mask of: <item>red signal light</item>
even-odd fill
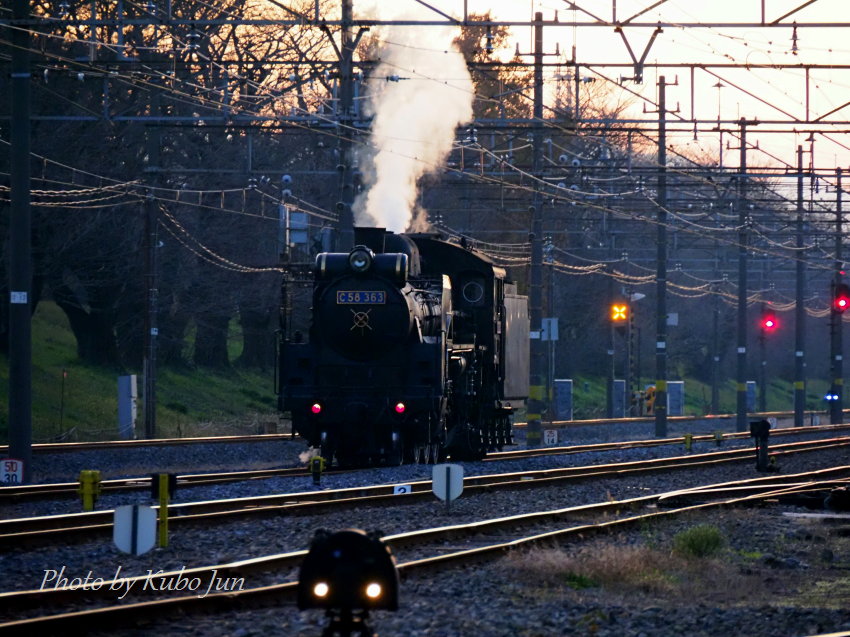
[[[394,408],[396,413],[401,414],[405,412],[406,408],[405,404],[402,402],[397,402]]]
[[[311,407],[311,412],[314,414],[319,414],[322,410],[322,406],[320,403],[316,402]]]
[[[774,311],[769,309],[763,309],[761,319],[761,328],[765,331],[771,331],[777,328],[779,324]]]
[[[834,311],[838,313],[842,313],[850,307],[850,287],[844,283],[839,283],[834,286],[833,307]]]

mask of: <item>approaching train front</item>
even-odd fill
[[[445,433],[437,430],[443,405],[445,325],[450,299],[447,280],[413,285],[407,280],[411,272],[418,272],[418,254],[411,243],[406,251],[377,253],[359,244],[349,253],[319,253],[314,269],[313,320],[308,343],[284,342],[281,347],[279,388],[282,409],[291,413],[293,428],[325,457],[342,465],[397,464],[423,449],[436,451]]]

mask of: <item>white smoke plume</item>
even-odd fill
[[[320,455],[320,449],[318,448],[310,447],[309,449],[299,454],[299,462],[304,465],[309,465],[312,458]]]
[[[409,228],[413,219],[419,178],[440,169],[452,148],[456,127],[470,121],[472,117],[473,84],[462,55],[452,42],[459,33],[459,26],[383,26],[376,34],[381,43],[378,54],[381,64],[373,71],[369,91],[369,112],[374,115],[369,150],[359,159],[367,190],[356,199],[354,206],[355,220],[358,225],[384,227],[398,233]],[[435,13],[411,0],[399,0],[395,2],[381,2],[365,10],[358,3],[358,18],[404,19],[438,19]],[[421,211],[417,211],[417,227],[424,227]]]

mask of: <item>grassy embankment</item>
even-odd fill
[[[53,302],[41,302],[33,319],[33,344],[32,359],[33,437],[35,442],[44,442],[62,437],[72,440],[118,439],[117,416],[117,378],[120,373],[136,373],[140,395],[143,383],[140,370],[120,371],[81,364],[76,354],[76,343],[64,314]],[[220,372],[198,369],[175,370],[161,367],[158,371],[157,395],[157,414],[158,434],[162,437],[178,437],[262,432],[267,423],[277,423],[272,371],[264,372],[234,368]],[[0,356],[0,441],[5,443],[8,412],[8,359]],[[140,396],[137,436],[142,438],[144,423],[142,417]],[[239,354],[231,351],[232,359]]]
[[[84,365],[77,358],[75,341],[63,312],[52,302],[41,302],[33,319],[33,436],[37,443],[65,437],[71,440],[117,439],[117,371]],[[161,367],[158,371],[158,434],[163,437],[175,437],[237,433],[256,433],[277,422],[272,372],[236,369],[215,373],[199,369],[175,370]],[[603,418],[605,411],[605,380],[597,377],[577,377],[574,383],[574,415],[576,419]],[[685,380],[686,414],[701,415],[709,412],[711,387],[691,380]],[[770,411],[793,411],[793,394],[790,383],[775,379],[770,382],[767,406]],[[8,359],[0,356],[0,442],[5,443],[8,411]],[[826,406],[820,398],[826,389],[826,383],[812,380],[809,384],[807,409],[822,409]],[[721,413],[735,413],[735,383],[728,379],[721,389]],[[238,355],[238,333],[232,340],[231,361]],[[136,436],[142,437],[141,404]],[[138,382],[141,390],[140,370],[129,370],[139,375]],[[524,410],[519,410],[518,419],[524,419]]]

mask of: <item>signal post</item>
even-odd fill
[[[831,424],[841,424],[843,420],[843,384],[842,325],[843,315],[850,305],[850,286],[842,282],[843,271],[840,267],[836,269],[835,279],[832,285],[833,295],[831,314],[831,385],[829,395],[830,420]]]
[[[842,324],[843,314],[833,302],[830,314],[830,370],[831,374],[830,405],[830,424],[843,424],[843,343]],[[843,224],[842,203],[842,168],[836,168],[836,179],[835,260],[835,270],[832,285],[833,292],[847,286],[843,282],[844,271],[842,253]],[[844,306],[849,300],[846,296]]]
[[[628,326],[630,313],[630,307],[628,302],[624,300],[617,300],[612,302],[609,308],[609,318],[611,326],[610,331],[610,341],[608,353],[610,358],[609,375],[606,394],[606,400],[607,418],[614,418],[614,388],[616,376],[615,369],[616,365],[615,348],[615,332],[624,330]],[[629,384],[628,381],[626,384],[627,394],[629,389]]]
[[[767,305],[762,307],[760,321],[759,325],[760,329],[759,337],[760,349],[759,407],[759,411],[763,413],[767,411],[766,406],[767,383],[766,380],[766,344],[767,334],[777,329],[779,324],[775,311]]]

